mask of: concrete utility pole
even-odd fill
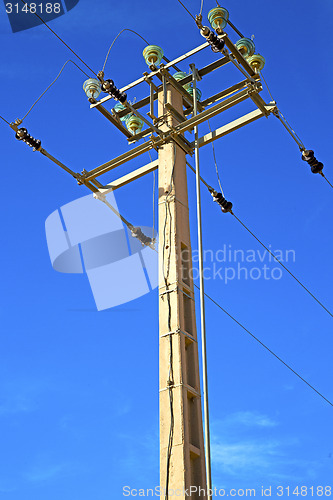
[[[160,481],[162,489],[184,490],[196,485],[206,490],[205,459],[201,405],[198,350],[195,313],[194,290],[191,269],[192,265],[185,152],[177,145],[171,142],[159,149],[159,295],[160,369]],[[159,94],[159,117],[165,116],[167,103],[183,116],[183,96],[174,88],[167,84],[166,91]],[[180,122],[170,113],[166,122],[161,128],[168,131]],[[176,498],[186,498],[184,494]],[[191,498],[196,499],[196,495],[192,494]]]
[[[9,125],[17,132],[17,138],[26,142],[75,178],[77,182],[89,188],[95,196],[105,202],[105,195],[155,170],[159,169],[159,256],[160,408],[160,467],[162,496],[165,488],[164,498],[169,500],[168,490],[184,490],[196,486],[206,490],[210,485],[208,406],[206,377],[205,348],[203,353],[206,444],[207,462],[207,480],[206,474],[202,419],[200,383],[193,283],[191,271],[192,265],[186,171],[186,156],[195,154],[197,173],[198,214],[200,214],[199,165],[198,150],[204,146],[262,117],[266,117],[277,110],[275,102],[266,104],[259,94],[262,89],[259,69],[263,58],[259,54],[252,56],[251,60],[244,57],[254,43],[250,40],[243,38],[234,45],[226,33],[219,33],[219,37],[204,26],[201,33],[210,40],[166,64],[149,64],[151,72],[120,89],[116,89],[112,80],[102,81],[108,84],[105,91],[108,95],[99,101],[95,100],[94,93],[100,82],[94,79],[88,79],[84,86],[92,108],[96,109],[124,135],[130,145],[146,138],[145,142],[131,148],[119,156],[89,171],[74,172],[41,147],[41,142],[30,136],[25,128],[19,129],[20,121]],[[197,101],[196,81],[231,63],[242,75],[243,80],[203,100]],[[246,100],[252,100],[256,109],[200,137],[197,126]],[[98,177],[151,150],[158,150],[158,159],[104,185],[98,181]],[[215,60],[197,71],[192,64],[193,75],[180,75],[177,65],[213,44],[218,53]],[[150,86],[150,94],[133,105],[128,101],[126,93],[141,84]],[[123,104],[123,108],[108,110],[104,105],[115,96],[114,91]],[[153,242],[137,229],[130,225],[132,235],[140,239],[144,246]],[[135,124],[143,123],[148,127],[141,131],[128,129],[130,121]],[[195,140],[190,143],[185,136],[185,132],[195,129]],[[192,499],[207,498],[202,492],[190,495]],[[204,300],[203,279],[201,275],[201,305]],[[177,71],[180,78],[175,79],[171,74],[171,68]],[[158,99],[158,119],[153,110]],[[156,45],[145,48],[156,54]],[[199,249],[202,254],[199,217]],[[138,110],[148,107],[150,112],[143,114]],[[184,492],[176,498],[188,498]],[[188,86],[192,82],[193,96]],[[205,335],[202,318],[203,340]]]

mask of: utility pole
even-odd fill
[[[194,292],[190,235],[185,152],[172,141],[159,149],[159,322],[160,344],[160,480],[162,491],[166,490],[165,497],[168,498],[168,490],[185,490],[195,486],[206,489],[205,459],[203,434],[198,352],[195,312]],[[183,117],[183,96],[169,84],[159,95],[159,117],[165,117],[165,122],[161,129],[169,130],[180,122],[171,113],[167,114],[166,103]],[[190,498],[200,498],[193,493]],[[186,499],[184,492],[179,498]]]
[[[105,195],[157,169],[159,174],[159,334],[160,440],[160,467],[161,495],[167,500],[171,497],[171,489],[181,499],[189,498],[184,491],[197,486],[190,494],[191,499],[208,498],[206,487],[211,485],[209,454],[208,398],[206,378],[205,341],[203,341],[204,396],[205,406],[206,468],[204,442],[193,279],[186,169],[186,156],[195,154],[197,175],[200,265],[202,271],[202,255],[200,217],[200,182],[198,153],[200,148],[262,117],[266,117],[277,111],[275,102],[267,103],[258,95],[262,90],[260,74],[265,59],[259,54],[254,54],[254,41],[243,37],[234,44],[222,29],[226,24],[226,10],[220,7],[210,10],[210,20],[215,33],[207,27],[197,23],[206,42],[170,62],[161,65],[163,50],[156,46],[148,46],[143,53],[151,72],[118,90],[112,79],[105,80],[103,71],[97,75],[99,80],[90,79],[85,82],[84,87],[92,108],[96,108],[104,117],[124,135],[130,146],[145,138],[145,142],[131,148],[126,152],[89,171],[74,172],[41,147],[41,141],[29,135],[25,128],[19,128],[22,119],[10,124],[18,140],[22,140],[67,172],[80,184],[89,188],[96,198],[106,202]],[[222,68],[231,63],[242,75],[242,80],[201,101],[195,82]],[[256,109],[200,137],[197,126],[248,99],[252,101]],[[153,149],[158,152],[158,159],[104,185],[96,178]],[[214,49],[217,59],[198,70],[192,64],[192,74],[181,73],[177,66],[210,46]],[[127,99],[127,92],[141,84],[149,86],[150,94],[133,105]],[[127,224],[133,236],[139,239],[143,245],[152,246],[153,241],[119,215]],[[113,97],[120,102],[109,111],[104,105]],[[184,135],[194,129],[196,139],[191,142]],[[203,277],[201,272],[201,306],[204,301]],[[202,333],[205,340],[204,310],[202,306]],[[98,101],[97,97],[102,89],[108,95]],[[177,79],[170,72],[172,68],[177,71]],[[149,111],[143,114],[138,110],[148,107]],[[156,117],[155,108],[158,99],[158,112]]]

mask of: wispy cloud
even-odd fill
[[[270,466],[271,459],[279,456],[281,452],[281,444],[277,441],[267,441],[261,442],[257,440],[229,443],[215,439],[212,445],[212,454],[215,465],[223,465],[225,472],[234,475],[238,475],[240,471],[244,471],[246,469],[250,473],[254,468],[257,472],[260,467],[261,470],[266,469]]]
[[[3,381],[0,387],[0,417],[5,417],[20,413],[25,414],[38,410],[38,405],[37,401],[47,388],[47,381],[19,379],[17,380],[13,379],[5,382]]]
[[[238,425],[250,427],[263,427],[270,428],[275,427],[279,424],[277,421],[266,415],[262,414],[258,412],[246,411],[239,411],[241,412],[236,412],[228,415],[222,420],[223,424],[227,424],[229,426],[234,426]]]
[[[53,463],[46,464],[42,463],[31,466],[24,474],[24,478],[30,482],[35,483],[50,481],[56,479],[73,475],[77,472],[77,467],[73,464],[66,462],[62,463]]]
[[[29,413],[35,410],[36,408],[33,402],[23,395],[17,394],[18,395],[13,395],[10,399],[6,399],[0,402],[0,417],[22,413]]]
[[[271,417],[257,412],[243,411],[226,415],[220,420],[213,422],[212,429],[212,465],[217,482],[223,482],[223,487],[240,484],[256,485],[265,483],[276,484],[285,481],[301,481],[307,479],[315,479],[321,465],[310,460],[299,458],[299,441],[293,437],[280,436],[279,422]]]

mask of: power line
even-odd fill
[[[329,400],[313,386],[280,357],[276,354],[265,344],[233,316],[217,302],[209,295],[205,292],[205,296],[215,304],[219,308],[231,319],[246,332],[263,347],[271,354],[277,359],[293,373],[309,387],[329,404],[333,407],[333,403]],[[197,285],[194,286],[198,289],[200,288]]]
[[[102,71],[104,72],[108,59],[110,52],[114,44],[118,38],[124,31],[128,31],[133,33],[135,34],[143,40],[148,46],[149,44],[149,42],[143,37],[140,34],[133,30],[132,29],[124,28],[118,34],[113,41],[107,53],[103,67]]]
[[[201,0],[200,14],[198,15],[202,16],[204,1],[205,0]]]
[[[91,72],[97,76],[97,75],[78,55],[75,51],[71,49],[71,48],[56,32],[51,29],[48,25],[36,12],[32,12],[28,3],[23,0],[21,0],[29,9],[30,13],[34,14],[56,37],[76,56]]]
[[[209,190],[213,189],[200,175],[200,179],[201,181],[208,189]],[[186,162],[187,166],[194,172],[192,173],[196,173],[196,171],[194,167],[187,161]]]
[[[56,82],[62,73],[62,72],[67,64],[70,62],[76,66],[81,72],[89,78],[89,75],[82,70],[75,62],[71,60],[67,60],[63,66],[62,67],[58,75],[34,103],[22,119],[22,121],[25,119],[32,110],[34,107],[38,102],[45,94]]]
[[[264,244],[246,225],[232,212],[231,213],[236,220],[250,233],[263,248],[265,248],[268,253],[286,270],[303,289],[333,318],[333,314],[319,301],[315,295],[311,293],[307,287],[301,283],[293,273],[276,257],[274,253],[269,250]]]
[[[244,35],[234,26],[232,22],[228,19],[227,22],[234,31],[242,38],[244,38]]]
[[[156,172],[154,169],[153,174],[153,203],[152,201],[153,207],[153,238],[155,238],[155,200],[156,182]],[[149,150],[148,149],[148,154],[151,162],[153,162],[152,156]],[[146,142],[145,138],[143,138],[143,141]]]
[[[333,188],[333,185],[331,183],[323,173],[322,171],[321,174],[323,178],[324,178],[329,185]]]
[[[196,22],[196,20],[194,16],[192,14],[187,8],[181,1],[182,0],[177,0],[183,7],[185,9],[195,22]]]
[[[230,212],[237,221],[246,229],[267,252],[283,267],[308,294],[327,312],[333,318],[333,315],[313,293],[300,281],[298,279],[274,254],[242,221],[236,216],[232,210]],[[201,178],[201,179],[206,186],[210,190],[209,184]],[[188,164],[191,168],[194,172],[194,169]]]
[[[0,115],[0,118],[9,125],[11,124],[5,119],[5,118]]]
[[[214,158],[215,168],[217,176],[218,182],[222,194],[224,197],[224,194],[221,183],[218,168],[217,161],[216,157],[214,141],[212,141],[213,158]],[[209,129],[212,134],[212,130],[210,124],[209,119],[207,120]]]
[[[282,113],[278,107],[276,112],[274,114],[281,122],[292,137],[299,147],[301,151],[307,150],[306,149],[301,139],[292,127],[286,118]],[[263,71],[260,71],[260,75],[263,80],[269,94],[272,100],[276,103],[276,101],[272,95],[268,84],[262,72]]]

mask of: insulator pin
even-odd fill
[[[302,160],[307,162],[310,165],[312,173],[321,173],[324,167],[323,163],[318,161],[314,155],[314,151],[312,150],[306,150],[302,152]]]
[[[41,147],[41,141],[33,137],[28,133],[26,128],[20,128],[15,135],[16,139],[24,142],[30,146],[31,147],[38,151]]]
[[[233,204],[232,203],[232,202],[226,200],[221,193],[217,192],[214,190],[210,190],[211,194],[213,198],[214,202],[218,203],[221,207],[222,212],[227,213],[232,211]]]
[[[127,98],[127,94],[123,92],[122,92],[116,87],[112,79],[106,79],[108,80],[104,80],[101,86],[102,91],[109,94],[110,96],[116,100],[121,102],[122,104],[126,102]]]

